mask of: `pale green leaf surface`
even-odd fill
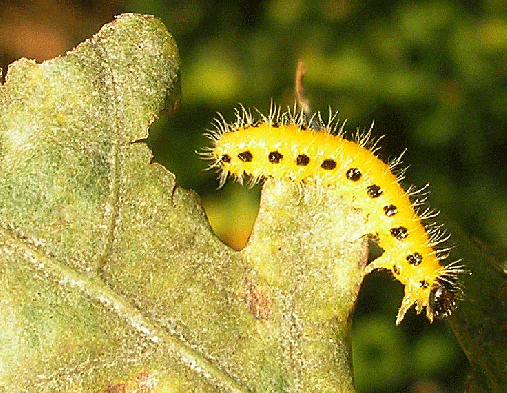
[[[5,83],[0,90],[0,252],[1,270],[0,391],[67,392],[248,392],[353,392],[350,362],[350,317],[364,272],[366,246],[362,236],[363,216],[344,202],[331,190],[300,189],[288,183],[271,181],[265,185],[259,216],[248,246],[238,253],[223,245],[212,232],[196,194],[176,187],[174,176],[164,168],[151,162],[151,152],[140,140],[146,137],[149,125],[163,108],[175,108],[179,98],[179,61],[175,42],[160,21],[148,16],[122,15],[66,56],[39,64],[23,59],[10,66]]]

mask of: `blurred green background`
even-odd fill
[[[506,0],[445,1],[273,0],[236,2],[215,0],[171,1],[54,1],[6,1],[0,5],[0,61],[5,73],[6,65],[21,56],[42,60],[63,54],[121,12],[149,13],[161,18],[178,42],[182,63],[182,106],[175,115],[162,117],[153,127],[148,142],[158,161],[175,173],[180,185],[196,190],[203,197],[208,214],[217,233],[236,248],[241,248],[247,238],[256,215],[260,187],[246,189],[230,183],[218,191],[214,174],[203,170],[206,165],[194,152],[208,143],[202,135],[219,110],[230,121],[238,103],[267,112],[271,101],[285,106],[294,104],[293,82],[298,58],[307,64],[305,86],[314,110],[339,110],[341,119],[348,119],[347,130],[365,129],[375,120],[374,136],[385,135],[380,155],[386,159],[396,157],[407,147],[403,162],[410,166],[405,184],[431,184],[430,204],[458,223],[468,234],[494,246],[507,247],[507,6]],[[395,327],[394,320],[402,295],[402,288],[385,273],[376,273],[365,279],[354,320],[354,363],[358,392],[461,392],[468,370],[467,360],[444,322],[438,321],[431,326],[424,317],[410,313],[400,327]]]

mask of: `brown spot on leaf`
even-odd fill
[[[126,383],[118,383],[120,384],[109,385],[106,387],[105,392],[106,393],[127,393],[131,391]]]
[[[253,316],[258,319],[264,320],[268,319],[271,313],[271,299],[268,293],[264,291],[258,289],[251,281],[251,279],[247,278],[245,296],[245,302],[248,308]]]
[[[113,384],[108,385],[105,390],[105,393],[152,393],[157,383],[156,378],[151,374],[147,372],[139,372],[135,377],[133,381],[125,383],[124,382]]]
[[[142,372],[137,375],[135,380],[136,388],[135,392],[138,393],[151,393],[154,389],[157,383],[157,381],[152,374],[151,374],[147,372]]]

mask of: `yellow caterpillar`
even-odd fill
[[[368,226],[364,234],[374,235],[384,252],[368,266],[368,271],[387,269],[405,286],[405,294],[396,319],[396,325],[401,322],[409,308],[414,304],[418,314],[425,308],[427,317],[432,322],[435,317],[445,317],[451,313],[461,292],[456,276],[464,271],[458,260],[445,266],[440,262],[447,257],[448,248],[439,249],[437,245],[447,240],[439,225],[423,225],[423,221],[434,217],[437,213],[427,209],[419,214],[417,208],[424,200],[411,201],[410,197],[420,193],[410,187],[406,192],[400,184],[404,170],[397,175],[392,172],[399,165],[401,157],[389,164],[385,163],[375,155],[377,141],[371,139],[371,129],[363,134],[357,134],[355,141],[344,139],[343,126],[339,129],[335,114],[330,113],[328,124],[324,124],[319,113],[309,119],[302,113],[298,114],[295,110],[281,113],[280,108],[273,107],[268,117],[260,114],[260,120],[255,121],[250,112],[241,107],[236,113],[236,121],[229,125],[222,117],[216,120],[216,129],[206,135],[213,141],[213,146],[205,149],[203,155],[212,161],[210,168],[218,169],[220,186],[224,184],[229,174],[242,184],[244,176],[249,176],[252,184],[269,177],[314,184],[337,189],[364,212]]]

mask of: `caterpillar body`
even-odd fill
[[[215,121],[216,129],[207,134],[214,144],[203,151],[203,155],[211,161],[210,167],[218,170],[221,187],[230,174],[242,184],[244,176],[249,176],[251,185],[270,177],[337,188],[344,197],[348,197],[367,215],[365,235],[374,235],[384,253],[368,265],[368,272],[378,269],[388,269],[396,279],[403,284],[405,293],[396,320],[396,325],[401,322],[409,308],[414,305],[418,314],[425,308],[427,318],[432,322],[435,317],[444,317],[450,315],[461,292],[458,282],[458,274],[464,271],[458,261],[445,265],[441,264],[450,249],[437,247],[448,238],[438,225],[422,223],[438,214],[428,209],[421,211],[418,207],[425,199],[410,200],[421,193],[410,187],[406,192],[399,183],[405,170],[397,170],[401,157],[387,164],[375,155],[378,141],[371,137],[371,129],[364,133],[357,133],[355,140],[349,140],[344,137],[343,125],[339,127],[336,114],[330,113],[328,122],[324,123],[319,112],[310,118],[294,109],[281,112],[280,107],[272,107],[269,116],[260,115],[260,119],[256,121],[249,111],[242,107],[236,110],[236,121],[229,125],[222,116]]]

